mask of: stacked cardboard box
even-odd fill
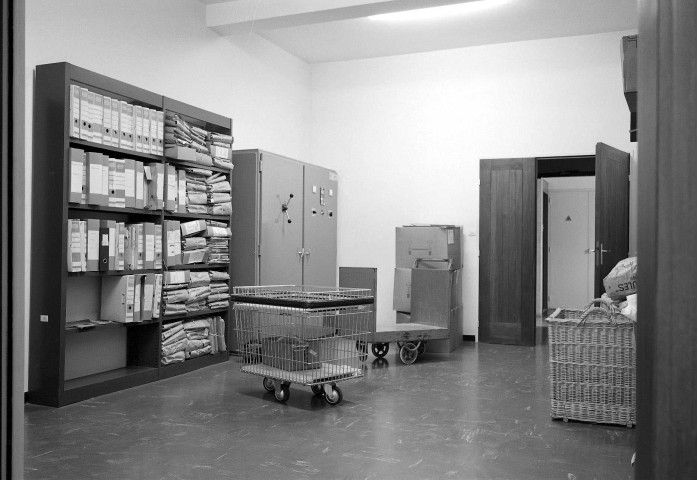
[[[448,353],[462,343],[462,230],[461,226],[445,225],[410,225],[396,228],[396,264],[394,282],[393,308],[397,313],[397,323],[418,323],[450,328],[448,340],[429,341],[428,351],[432,352]]]

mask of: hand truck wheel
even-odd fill
[[[407,365],[413,364],[416,360],[418,355],[418,350],[417,346],[410,342],[407,342],[401,347],[399,355],[402,362]]]
[[[263,387],[264,387],[266,391],[273,393],[275,391],[275,387],[272,379],[268,377],[264,377],[263,382]]]
[[[419,341],[417,347],[417,356],[421,356],[425,353],[426,345],[426,341]]]
[[[324,398],[326,402],[330,405],[336,405],[341,402],[343,398],[343,394],[340,388],[333,383],[332,383],[331,387],[332,387],[330,394],[325,394]]]
[[[372,343],[371,348],[372,352],[376,358],[383,358],[389,351],[389,343]]]
[[[322,386],[323,385],[311,385],[311,389],[314,395],[319,396],[323,396],[324,394],[324,390]]]
[[[276,400],[282,403],[286,403],[290,397],[290,393],[289,384],[282,384],[280,389],[279,390],[275,390],[274,393]]]

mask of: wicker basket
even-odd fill
[[[636,424],[636,390],[634,322],[599,300],[595,300],[584,310],[558,309],[547,319],[549,342],[551,386],[551,416],[557,419],[626,425],[630,427]]]

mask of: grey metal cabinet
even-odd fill
[[[335,286],[337,282],[337,199],[338,177],[334,171],[261,150],[238,150],[233,152],[232,194],[231,285],[304,285]]]

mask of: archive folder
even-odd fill
[[[86,156],[83,150],[74,148],[70,148],[70,182],[69,203],[82,203],[82,197],[85,186],[83,183],[83,172],[86,167]]]
[[[86,219],[87,235],[87,240],[86,271],[99,271],[100,238],[100,219]]]
[[[167,175],[167,188],[166,195],[165,210],[171,212],[176,212],[178,203],[177,198],[179,192],[178,183],[178,179],[177,172],[175,166],[171,165],[166,165]]]
[[[80,87],[76,85],[70,85],[71,95],[71,131],[70,136],[76,138],[80,138]]]
[[[148,222],[143,222],[144,246],[144,256],[143,269],[155,269],[155,227],[154,223]]]
[[[153,319],[153,300],[155,284],[155,273],[150,273],[145,275],[144,274],[141,290],[142,294],[141,303],[141,320],[143,321]]]
[[[146,206],[145,208],[152,210],[162,210],[164,207],[164,182],[165,178],[164,171],[164,165],[161,163],[151,163],[145,166],[150,168],[150,177],[148,182]]]
[[[155,253],[154,268],[159,269],[163,267],[162,260],[162,224],[154,224],[155,238]]]
[[[155,281],[153,295],[153,301],[152,318],[159,318],[160,316],[161,303],[162,289],[162,274],[155,274]]]
[[[143,209],[145,205],[145,173],[144,166],[141,162],[137,161],[135,163],[135,208],[138,209]]]
[[[91,140],[90,132],[91,126],[91,118],[90,114],[91,112],[89,102],[89,92],[87,88],[79,87],[80,95],[79,121],[80,123],[79,138],[85,140]]]
[[[103,187],[108,186],[108,168],[107,157],[97,152],[87,152],[86,156],[87,166],[87,203],[93,205],[108,206],[108,191]],[[105,170],[107,173],[105,183],[104,174]]]
[[[102,127],[102,143],[106,145],[112,145],[112,134],[111,130],[112,118],[111,110],[112,100],[109,96],[103,96],[103,104]]]
[[[103,126],[102,124],[103,120],[103,95],[95,93],[94,96],[94,101],[92,105],[92,141],[96,143],[103,143],[103,134],[102,130]]]
[[[136,167],[136,161],[132,159],[124,159],[124,182],[125,204],[125,208],[135,208],[135,189]]]
[[[124,275],[122,276],[108,276],[102,277],[101,303],[100,312],[100,319],[105,320],[123,323],[134,322],[133,312],[134,304],[134,275]]]
[[[119,126],[120,110],[120,103],[118,99],[112,98],[111,101],[111,145],[117,147],[119,146],[120,134]]]
[[[103,220],[100,221],[99,236],[99,271],[107,271],[115,269],[116,224],[116,220]]]
[[[134,274],[133,305],[133,321],[138,322],[142,321],[142,312],[141,308],[142,304],[142,290],[143,280],[145,276],[144,274]]]
[[[166,235],[167,254],[166,261],[168,267],[182,264],[181,263],[181,241],[180,222],[173,220],[166,220],[166,227],[165,225]]]

